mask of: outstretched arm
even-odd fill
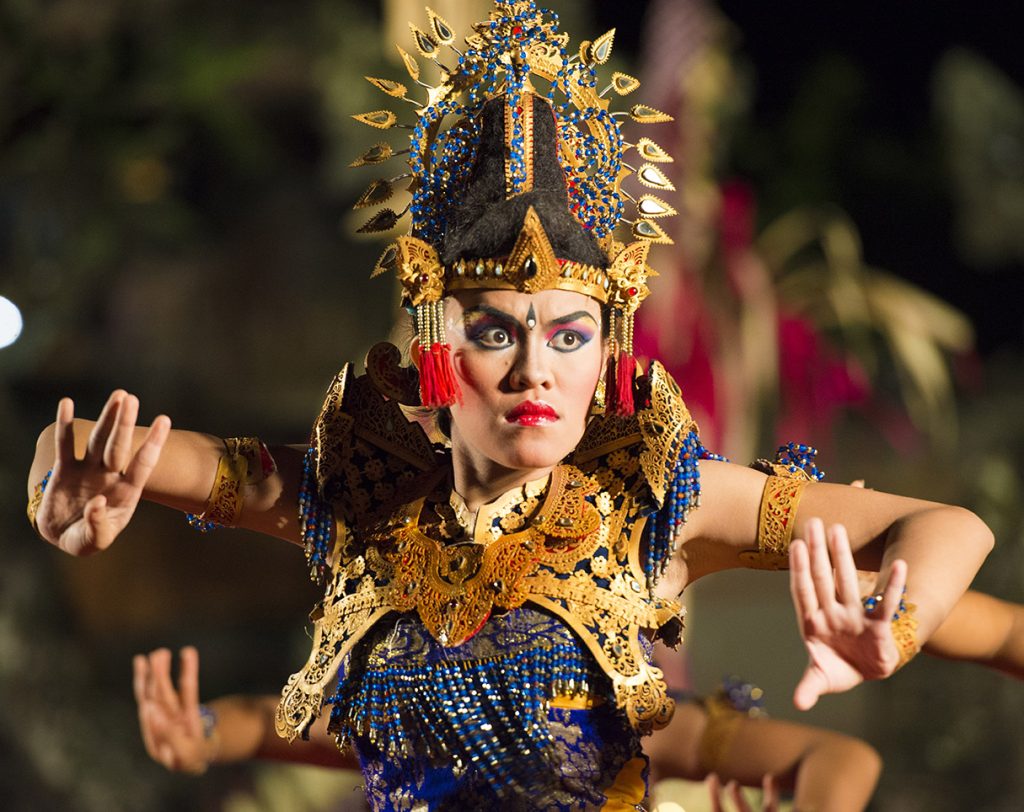
[[[309,740],[298,740],[290,744],[275,734],[273,717],[279,697],[268,695],[241,695],[218,698],[201,707],[199,700],[199,658],[196,649],[188,646],[181,651],[178,685],[176,689],[171,676],[171,651],[159,648],[148,655],[137,655],[133,662],[133,683],[143,741],[149,756],[170,770],[202,774],[212,763],[230,763],[255,759],[296,762],[329,767],[358,769],[357,759],[350,755],[343,755],[326,729],[328,717],[323,715],[311,728]]]
[[[765,776],[771,776],[774,787],[793,792],[795,808],[821,810],[825,812],[860,812],[868,803],[880,774],[881,761],[876,751],[861,740],[828,730],[766,718],[754,718],[730,709],[715,708],[710,711],[698,703],[687,702],[678,705],[672,721],[666,729],[655,732],[644,748],[651,760],[652,779],[681,778],[698,781],[714,773],[721,781],[754,787],[763,786]]]
[[[119,389],[110,396],[97,422],[75,419],[73,401],[64,398],[58,408],[57,421],[41,433],[28,482],[30,500],[49,469],[53,471],[34,517],[41,536],[70,554],[85,555],[106,549],[130,521],[140,497],[198,515],[205,510],[225,447],[219,438],[190,431],[170,430],[170,420],[160,415],[149,428],[137,427],[138,399]],[[237,525],[298,543],[298,529],[295,509],[303,449],[296,447],[273,448],[275,470],[258,484],[244,487],[244,502]]]
[[[993,543],[991,532],[975,515],[963,509],[849,486],[808,483],[798,504],[789,505],[788,523],[804,529],[811,518],[820,517],[805,544],[793,543],[791,562],[797,567],[800,622],[812,659],[809,671],[818,670],[818,676],[794,697],[800,708],[810,707],[821,692],[846,690],[864,679],[880,678],[892,673],[901,661],[885,612],[897,605],[905,583],[908,602],[916,605],[916,640],[919,645],[932,635],[970,583]],[[746,565],[745,555],[758,550],[759,519],[767,479],[765,474],[738,466],[708,460],[701,467],[703,506],[692,515],[682,534],[680,578],[682,583],[716,570]],[[861,607],[854,574],[852,589],[844,576],[838,594],[825,539],[824,524],[845,527],[843,558],[855,553],[857,566],[880,572],[877,591],[886,595],[882,607],[869,615]],[[814,659],[827,648],[831,655]]]
[[[1024,606],[997,598],[969,589],[954,607],[946,619],[924,646],[926,653],[952,660],[965,660],[988,666],[1024,681]]]

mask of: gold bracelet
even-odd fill
[[[235,525],[241,513],[244,500],[243,485],[247,479],[248,461],[244,455],[237,453],[237,442],[225,441],[225,452],[219,459],[213,485],[204,510],[201,514],[186,514],[189,524],[195,529],[204,533],[218,527],[231,527]]]
[[[39,483],[35,485],[32,495],[27,503],[26,512],[28,520],[31,525],[37,534],[39,534],[36,518],[44,494],[52,473],[52,468],[47,472]]]
[[[898,650],[899,658],[894,672],[900,669],[916,656],[920,649],[916,636],[919,623],[914,615],[916,611],[916,605],[908,602],[901,596],[898,606],[891,619],[891,629],[894,641]],[[866,612],[870,614],[880,607],[883,600],[882,593],[861,598]]]
[[[739,725],[746,715],[735,709],[725,700],[719,697],[712,697],[701,703],[707,715],[707,720],[698,745],[698,764],[708,772],[716,772],[724,762]]]
[[[920,649],[915,635],[919,624],[914,615],[916,605],[909,603],[902,602],[900,610],[891,621],[892,634],[899,653],[899,660],[895,670],[900,669],[916,656]]]

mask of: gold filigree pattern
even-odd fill
[[[398,264],[399,279],[411,304],[415,306],[439,302],[444,294],[444,269],[441,264],[436,248],[417,238],[409,236],[401,236],[396,241],[399,253]]]
[[[647,265],[647,258],[650,248],[650,242],[642,240],[630,244],[617,254],[608,270],[608,275],[611,282],[609,293],[609,302],[616,306],[625,314],[633,314],[650,293],[647,283],[648,278],[656,276],[656,272]]]
[[[589,433],[589,447],[580,446],[587,463],[556,466],[539,507],[527,503],[538,496],[532,483],[483,509],[474,531],[453,540],[443,525],[455,517],[447,471],[428,444],[412,455],[408,442],[399,457],[391,446],[401,434],[393,425],[386,443],[380,421],[400,419],[366,376],[348,381],[344,369],[330,392],[315,433],[324,457],[318,470],[321,488],[335,503],[338,525],[334,575],[316,617],[313,650],[304,668],[288,682],[276,721],[282,735],[295,737],[319,714],[325,686],[344,658],[380,618],[389,613],[417,613],[426,632],[447,647],[471,638],[493,612],[529,603],[553,613],[575,633],[611,682],[617,704],[639,732],[667,724],[673,709],[659,670],[646,662],[640,636],[670,626],[675,637],[682,623],[678,604],[653,597],[639,563],[644,522],[651,500],[646,464],[635,465],[636,452],[667,461],[674,436],[694,426],[677,390],[660,367],[652,367],[650,406],[628,419],[605,419]],[[406,499],[384,511],[367,496],[357,507],[352,493],[370,488],[371,476],[382,473],[370,457],[384,463],[383,484],[405,482],[394,490]],[[527,519],[516,532],[501,532],[507,512]],[[617,454],[632,444],[637,450]],[[653,430],[655,422],[670,428]]]
[[[897,614],[891,622],[892,634],[900,655],[896,670],[901,668],[914,658],[920,650],[920,646],[917,640],[916,634],[919,623],[914,615],[917,606],[906,601],[903,608]]]
[[[610,281],[606,272],[598,267],[570,261],[559,261],[548,239],[536,210],[531,206],[527,211],[519,237],[507,258],[462,259],[448,269],[446,289],[448,293],[468,289],[509,289],[529,293],[550,289],[568,290],[581,293],[602,302],[607,300]]]
[[[501,538],[490,546],[471,542],[442,545],[413,527],[399,532],[397,549],[386,557],[396,573],[391,582],[392,589],[387,598],[392,608],[404,612],[416,610],[428,631],[444,646],[460,645],[483,626],[495,606],[511,609],[522,605],[528,595],[522,587],[524,577],[537,564],[542,536],[533,529]]]
[[[769,559],[787,556],[795,525],[796,512],[802,494],[808,483],[806,479],[801,479],[788,476],[769,476],[764,484],[758,522],[758,552],[769,557]]]
[[[678,457],[682,440],[697,427],[683,400],[679,387],[660,363],[653,361],[646,377],[649,384],[649,406],[638,411],[637,418],[644,441],[645,448],[640,455],[640,464],[646,481],[660,506],[663,500]]]

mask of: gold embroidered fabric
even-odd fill
[[[460,500],[451,495],[449,458],[430,446],[419,427],[406,421],[394,401],[387,400],[364,378],[352,378],[347,367],[334,382],[314,431],[321,493],[334,504],[337,528],[333,576],[315,622],[313,648],[305,667],[288,681],[276,719],[278,734],[292,740],[319,714],[326,688],[346,656],[379,618],[390,613],[414,613],[441,646],[453,646],[473,636],[492,614],[531,603],[561,618],[583,643],[612,682],[616,703],[639,732],[666,725],[674,708],[659,671],[647,662],[639,640],[664,625],[679,627],[680,605],[650,594],[639,561],[646,515],[665,490],[664,473],[653,486],[647,479],[643,459],[668,459],[662,444],[677,444],[681,431],[695,427],[672,380],[658,366],[652,367],[651,406],[630,418],[594,418],[573,463],[556,466],[548,482],[530,483],[481,509],[471,533],[464,532],[459,517]],[[387,486],[372,498],[358,497],[382,484]]]

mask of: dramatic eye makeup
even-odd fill
[[[478,305],[464,311],[462,321],[467,339],[484,349],[498,350],[513,346],[525,333],[523,326],[514,316],[487,305]],[[581,310],[550,320],[544,339],[548,346],[560,352],[572,352],[590,342],[598,332],[598,323],[592,314]]]
[[[577,311],[552,321],[550,330],[545,337],[548,346],[560,352],[573,352],[591,341],[597,332],[597,324],[593,316],[585,311]]]
[[[484,305],[480,305],[465,311],[463,315],[463,326],[468,339],[484,349],[503,349],[515,344],[519,326],[515,319],[502,311]]]

